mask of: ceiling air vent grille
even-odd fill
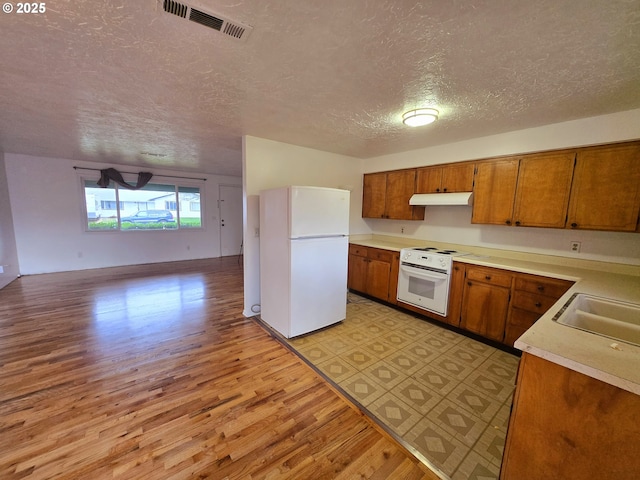
[[[246,28],[241,26],[230,23],[227,23],[224,28],[223,34],[224,33],[233,37],[240,39],[245,35],[246,29]]]
[[[181,17],[210,28],[220,32],[223,34],[245,42],[252,31],[252,27],[244,25],[238,22],[234,22],[221,16],[208,13],[185,4],[172,0],[162,0],[163,6],[163,10],[168,13]]]
[[[220,31],[224,22],[224,20],[195,9],[191,7],[191,11],[189,16],[189,20],[207,26],[216,30]]]
[[[164,0],[163,4],[163,8],[165,12],[173,14],[181,17],[186,18],[188,7],[185,5],[175,1],[171,0]]]

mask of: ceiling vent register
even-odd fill
[[[221,16],[208,13],[190,6],[173,0],[163,0],[163,10],[166,12],[202,25],[220,32],[226,35],[239,40],[246,41],[252,30],[252,27],[244,25],[238,22],[234,22]]]

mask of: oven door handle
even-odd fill
[[[403,271],[420,277],[443,281],[447,280],[448,276],[447,274],[435,272],[413,267],[407,266],[402,264],[399,268]]]

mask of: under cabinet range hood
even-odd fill
[[[455,193],[443,193],[421,194],[415,194],[410,198],[409,203],[411,205],[425,206],[444,205],[472,205],[472,192],[457,192]]]

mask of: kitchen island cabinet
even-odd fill
[[[489,339],[500,342],[504,339],[505,328],[509,306],[511,287],[513,277],[512,273],[503,270],[485,267],[467,266],[466,271],[466,281],[464,285],[461,315],[460,327]]]
[[[364,247],[356,245],[350,245],[348,263],[348,288],[355,291],[360,292],[390,303],[396,303],[396,298],[399,258],[399,253],[381,249]]]
[[[513,407],[509,423],[500,480],[543,479],[566,480],[597,478],[601,480],[629,480],[638,478],[640,470],[640,457],[637,452],[640,441],[640,396],[525,352],[520,361]]]
[[[408,220],[423,220],[425,212],[424,207],[409,205],[409,200],[415,192],[416,169],[394,171],[365,174],[363,180],[363,199],[362,214],[363,218],[378,218]]]

